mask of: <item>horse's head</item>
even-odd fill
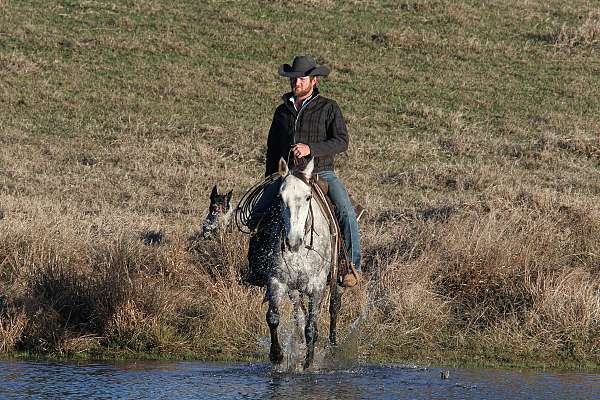
[[[279,191],[281,203],[282,218],[285,231],[285,242],[289,249],[294,252],[298,251],[303,243],[304,239],[306,225],[309,213],[312,191],[309,183],[314,167],[314,161],[311,159],[304,168],[289,171],[287,163],[281,158],[279,166],[279,172],[282,176],[282,184]]]
[[[213,238],[218,232],[220,226],[227,225],[232,212],[231,203],[232,190],[226,194],[222,195],[218,194],[217,186],[215,185],[212,190],[210,197],[210,203],[208,215],[202,225],[202,237],[205,239]]]

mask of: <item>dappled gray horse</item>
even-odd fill
[[[313,190],[308,182],[311,176],[314,165],[312,159],[304,169],[290,172],[286,163],[282,158],[279,168],[281,183],[278,196],[279,204],[262,230],[261,245],[251,246],[250,251],[260,253],[249,255],[249,260],[263,264],[255,267],[265,270],[267,297],[269,306],[266,318],[271,333],[270,360],[275,364],[280,364],[284,357],[278,334],[278,329],[280,318],[280,305],[287,295],[294,303],[294,313],[300,311],[304,314],[303,307],[298,308],[298,302],[303,296],[308,299],[307,315],[303,315],[304,324],[304,337],[306,341],[307,351],[303,368],[309,368],[314,358],[314,349],[318,336],[318,323],[321,303],[324,297],[332,262],[332,237],[329,224],[324,212],[313,198]],[[335,331],[341,293],[334,278],[330,300],[330,342],[334,345],[336,340]]]

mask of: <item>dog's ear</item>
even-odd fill
[[[232,190],[230,190],[226,195],[226,201],[228,209],[230,207],[230,203],[232,196]]]
[[[307,181],[308,181],[311,179],[313,170],[314,170],[314,158],[311,158],[309,162],[307,163],[305,167],[301,172],[304,176]]]
[[[286,161],[282,158],[280,158],[279,163],[279,169],[278,171],[281,176],[287,176],[289,173],[288,165],[287,165]]]
[[[212,189],[210,197],[212,203],[213,202],[216,200],[216,196],[218,195],[217,189],[217,185],[214,185]]]

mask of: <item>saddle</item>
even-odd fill
[[[341,230],[339,222],[335,214],[335,205],[328,195],[329,184],[324,180],[320,179],[315,175],[310,179],[309,183],[316,195],[314,197],[323,209],[324,213],[328,220],[332,237],[332,269],[332,273],[337,268],[337,274],[331,273],[337,275],[337,280],[340,284],[342,279],[353,267],[349,255],[343,245]],[[354,199],[349,195],[351,203],[355,210],[358,222],[366,210],[361,205],[356,203]]]
[[[320,179],[315,175],[310,179],[311,186],[317,185],[322,192],[326,195],[327,204],[333,212],[335,210],[335,206],[328,194],[329,185],[328,185],[327,181]],[[351,203],[355,210],[358,222],[361,218],[366,211],[366,209],[361,205],[357,203],[350,193],[348,195],[350,199]],[[339,224],[336,217],[336,221],[339,227]]]

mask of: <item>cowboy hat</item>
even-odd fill
[[[291,78],[297,78],[307,76],[327,76],[331,70],[326,66],[317,66],[315,60],[309,56],[296,56],[293,60],[292,65],[286,64],[281,65],[278,71],[279,75]]]

